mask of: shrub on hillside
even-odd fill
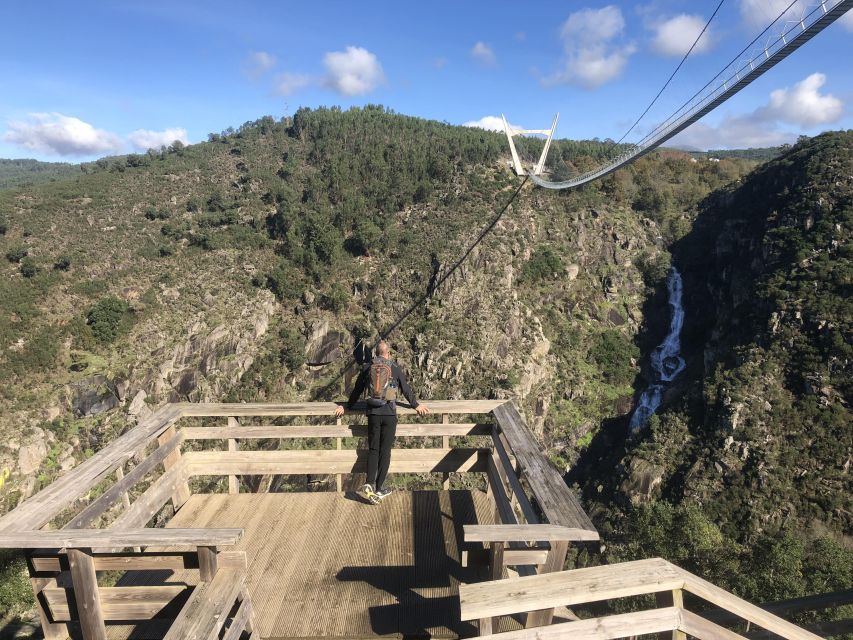
[[[133,313],[128,303],[123,300],[111,296],[102,299],[87,312],[86,319],[95,339],[102,344],[109,344],[128,331],[133,323]]]
[[[66,271],[70,268],[71,264],[71,259],[66,255],[60,255],[55,261],[53,266],[53,270]]]
[[[534,251],[527,263],[524,266],[522,270],[522,279],[533,282],[550,279],[555,277],[563,271],[563,264],[561,258],[551,247],[545,246],[539,246]]]
[[[609,329],[600,334],[591,350],[590,355],[599,368],[603,376],[613,384],[630,384],[635,374],[634,370],[631,364],[632,359],[636,360],[640,356],[638,347],[626,336],[614,329]]]
[[[24,257],[20,262],[20,273],[26,278],[31,278],[38,274],[39,270],[33,259],[29,257]]]
[[[28,255],[28,248],[21,246],[17,246],[8,250],[6,254],[5,254],[8,261],[15,263],[19,263],[22,259]]]
[[[166,210],[158,209],[154,207],[148,207],[145,213],[145,218],[149,220],[165,220],[170,218],[171,216],[170,212]]]
[[[281,341],[280,356],[280,360],[290,371],[294,371],[302,366],[306,362],[305,349],[305,339],[303,335],[294,329],[289,327],[285,327],[280,330],[279,335]]]

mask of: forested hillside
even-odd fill
[[[738,183],[713,193],[701,204],[691,231],[671,246],[674,262],[684,274],[687,316],[684,335],[688,367],[674,390],[669,408],[651,421],[650,428],[618,463],[610,456],[612,477],[590,470],[585,490],[590,506],[612,530],[616,555],[636,556],[657,553],[674,557],[751,599],[768,600],[849,588],[853,581],[853,429],[851,374],[853,370],[853,268],[850,231],[853,218],[853,131],[826,134],[801,142]]]
[[[80,171],[79,165],[64,163],[43,162],[27,159],[0,159],[0,189],[22,187],[58,179],[66,179],[75,175]]]
[[[344,398],[351,375],[341,375],[355,346],[386,327],[440,276],[517,186],[502,135],[399,115],[373,105],[362,109],[302,109],[282,121],[268,117],[213,135],[205,143],[100,160],[77,169],[70,179],[0,191],[0,211],[7,225],[0,241],[5,266],[0,272],[0,370],[4,377],[0,426],[8,436],[0,452],[0,465],[11,473],[1,493],[4,511],[103,445],[157,405],[170,401],[284,401]],[[579,485],[608,545],[603,554],[585,554],[582,561],[601,562],[609,556],[661,553],[717,578],[718,566],[694,558],[732,548],[746,554],[747,543],[784,529],[754,526],[775,503],[742,518],[739,497],[761,477],[727,462],[726,493],[711,483],[717,451],[743,451],[727,444],[716,417],[726,397],[711,389],[735,379],[758,385],[740,357],[729,358],[728,327],[750,324],[737,306],[700,307],[706,285],[723,302],[726,283],[744,281],[735,268],[750,264],[720,253],[721,265],[690,263],[714,258],[722,217],[744,215],[746,192],[759,182],[778,195],[777,213],[799,175],[768,164],[742,184],[739,180],[758,164],[744,158],[692,163],[688,155],[665,153],[648,157],[577,192],[551,192],[526,186],[506,215],[457,273],[392,336],[393,347],[423,398],[514,397],[553,460]],[[663,415],[638,442],[624,442],[625,425],[643,381],[648,355],[667,327],[664,279],[673,256],[685,272],[691,314],[689,367]],[[558,141],[552,150],[554,176],[584,169],[615,151],[611,143]],[[844,504],[828,503],[815,518],[832,553],[843,554]],[[644,503],[631,488],[631,474],[644,465],[664,468]],[[804,465],[802,440],[779,440],[775,455],[784,470]],[[788,423],[793,403],[770,398],[773,429]],[[834,403],[850,391],[835,374],[815,388],[831,385]],[[669,517],[699,536],[664,537]],[[751,226],[738,239],[757,238],[748,250],[772,264]],[[816,253],[810,277],[837,278]],[[825,493],[842,501],[844,475],[835,474]],[[802,351],[818,369],[835,351]],[[803,142],[782,158],[810,157],[817,149]],[[788,518],[798,540],[809,540],[804,519]],[[813,375],[791,358],[783,377]],[[841,308],[833,302],[833,317],[813,316],[840,328]],[[700,280],[704,268],[736,280]],[[759,585],[749,594],[764,600],[777,593]],[[703,512],[706,492],[726,497]],[[825,158],[827,182],[842,169]],[[799,569],[797,589],[816,588]],[[705,344],[721,345],[707,360],[700,355]],[[829,228],[816,208],[812,229]],[[780,287],[767,271],[767,297]],[[781,488],[799,491],[814,477]],[[764,198],[762,216],[771,220],[770,200]],[[816,409],[796,417],[821,421]],[[533,156],[541,142],[523,141]],[[848,255],[841,245],[826,260]]]

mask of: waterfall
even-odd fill
[[[634,433],[640,429],[661,404],[664,388],[685,368],[685,361],[680,355],[680,334],[683,326],[684,312],[682,305],[682,279],[677,269],[672,267],[667,278],[668,300],[670,311],[670,330],[665,339],[651,354],[652,381],[640,397],[638,405],[630,421],[630,432]]]

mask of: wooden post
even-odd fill
[[[125,509],[129,508],[131,504],[129,496],[127,491],[123,491],[121,495],[121,499]],[[125,477],[124,471],[122,466],[119,466],[116,470],[116,476],[118,481],[120,481]]]
[[[504,542],[491,542],[489,552],[489,580],[500,580],[503,576],[504,554]],[[494,633],[498,623],[498,617],[480,619],[479,624],[480,635],[486,635]]]
[[[185,480],[178,484],[172,498],[174,508],[176,512],[190,497],[191,495],[189,488],[188,482]],[[181,454],[179,446],[173,450],[163,461],[164,469],[167,471],[174,466],[180,463],[181,459]],[[176,431],[173,424],[158,437],[158,443],[162,446],[176,436]]]
[[[201,582],[209,582],[213,579],[218,569],[217,550],[216,546],[200,546],[198,549],[198,557]]]
[[[661,608],[674,606],[682,609],[684,608],[683,597],[683,593],[681,589],[676,589],[669,592],[659,592],[655,594],[657,606]],[[657,639],[662,640],[686,640],[687,636],[684,632],[675,629],[670,633],[663,633],[657,634]]]
[[[84,640],[107,640],[106,629],[102,612],[94,562],[91,549],[86,548],[80,549],[69,548],[67,549],[75,601],[81,629]]]
[[[342,474],[336,474],[336,491],[340,493],[342,490]],[[339,436],[336,439],[336,450],[342,450],[342,440]],[[337,417],[336,421],[336,425],[341,426],[342,424],[342,419]]]
[[[538,568],[539,574],[561,571],[564,565],[569,545],[569,541],[550,541],[551,548],[547,555],[545,563]],[[554,608],[539,610],[528,613],[527,619],[525,627],[530,628],[548,625],[551,624],[554,613]]]
[[[236,475],[229,475],[228,480],[229,494],[239,494],[239,483]],[[238,450],[237,441],[235,438],[228,438],[228,451],[235,452]],[[239,426],[238,420],[234,417],[228,417],[228,427],[235,427]]]
[[[27,555],[27,564],[34,596],[35,606],[41,625],[45,640],[64,640],[69,637],[68,624],[52,622],[50,614],[46,603],[41,593],[44,588],[55,588],[58,586],[56,576],[44,577],[37,577],[35,569],[33,565],[31,555]]]
[[[450,490],[450,472],[443,473],[443,482],[442,486],[443,490]],[[450,436],[444,435],[442,437],[442,445],[445,450],[450,449],[449,437]],[[442,424],[449,424],[450,422],[448,414],[442,414]]]

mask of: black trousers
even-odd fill
[[[378,490],[383,486],[389,469],[391,452],[396,433],[397,415],[368,415],[368,439],[369,453],[368,457],[367,482],[371,484]]]

